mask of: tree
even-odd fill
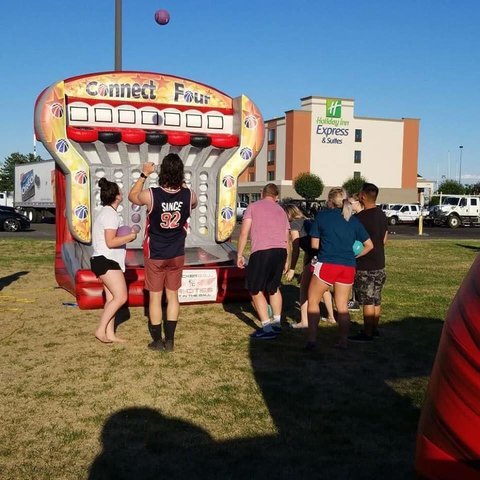
[[[31,153],[26,155],[16,152],[9,155],[11,156],[6,157],[0,169],[0,191],[14,191],[14,177],[15,165],[35,162],[44,160],[40,156],[36,156]]]
[[[321,196],[324,188],[324,184],[320,177],[314,174],[308,173],[303,173],[294,178],[293,185],[294,189],[298,195],[308,201],[314,200]]]
[[[465,193],[465,187],[460,183],[458,181],[452,180],[447,179],[440,184],[438,188],[438,192],[440,192],[443,194],[458,194],[460,195]]]
[[[358,194],[360,192],[363,185],[363,184],[368,181],[363,177],[361,176],[357,178],[356,177],[352,177],[348,179],[343,183],[342,187],[346,190],[348,195],[350,196],[354,194]]]
[[[474,195],[480,195],[480,182],[476,182],[478,183],[472,184],[467,186],[466,189],[465,193],[467,194]]]

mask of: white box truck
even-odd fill
[[[44,221],[53,221],[55,217],[54,184],[55,174],[55,164],[54,160],[48,160],[44,161],[15,165],[15,176],[14,207],[28,217],[32,223],[38,223]]]

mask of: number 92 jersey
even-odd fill
[[[152,187],[150,191],[152,202],[152,209],[148,212],[147,219],[144,246],[144,253],[147,258],[156,259],[168,259],[184,255],[185,247],[185,242],[188,226],[188,220],[191,214],[192,194],[190,189],[183,187],[177,190],[171,190],[160,187]]]

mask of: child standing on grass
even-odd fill
[[[298,323],[292,324],[292,328],[299,329],[304,328],[308,328],[308,317],[307,313],[308,305],[308,289],[312,274],[310,266],[311,260],[319,251],[311,249],[311,240],[309,233],[311,221],[305,217],[299,208],[292,204],[288,204],[285,208],[290,225],[290,237],[292,245],[291,254],[290,267],[286,274],[286,278],[289,282],[293,279],[297,262],[300,254],[300,248],[304,251],[303,267],[300,282],[300,294],[299,298],[301,319]],[[332,293],[328,290],[323,294],[322,298],[329,316],[324,320],[330,323],[336,323],[334,315]]]
[[[133,231],[125,235],[117,236],[117,230],[120,226],[121,220],[117,212],[117,208],[122,200],[122,194],[117,184],[102,177],[98,182],[100,189],[100,197],[103,207],[93,223],[92,243],[94,251],[91,260],[91,270],[103,283],[106,300],[100,321],[95,332],[95,337],[103,343],[126,342],[115,335],[114,320],[116,313],[126,302],[128,297],[126,283],[124,275],[126,251],[124,245],[136,239],[137,234]]]

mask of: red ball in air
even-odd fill
[[[155,20],[158,24],[163,25],[165,25],[169,23],[170,17],[169,12],[166,10],[162,9],[155,11]]]

